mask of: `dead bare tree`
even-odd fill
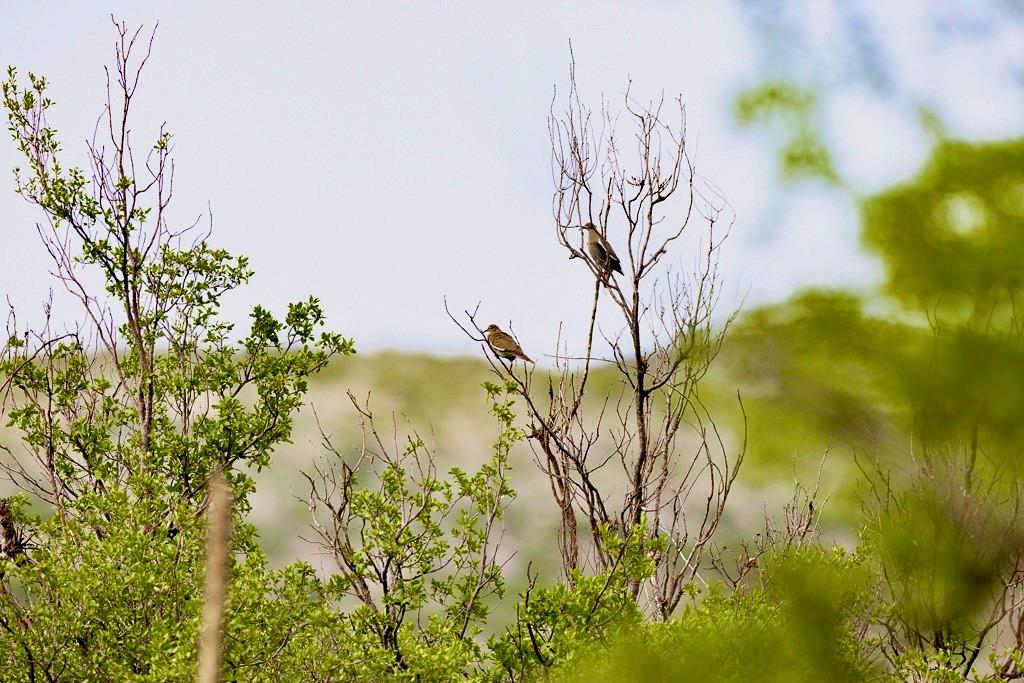
[[[607,569],[615,559],[605,550],[604,533],[640,533],[664,539],[664,548],[653,552],[657,572],[649,581],[633,585],[634,596],[662,619],[675,610],[687,584],[698,574],[701,560],[720,523],[746,448],[745,426],[737,444],[729,444],[701,396],[700,385],[720,349],[732,317],[712,318],[720,296],[719,253],[733,221],[730,206],[710,183],[699,181],[687,143],[686,112],[681,99],[638,103],[627,87],[621,115],[604,102],[599,117],[580,100],[573,66],[565,110],[550,113],[556,242],[574,259],[585,265],[595,278],[583,351],[571,355],[559,337],[553,371],[538,388],[531,370],[514,371],[487,347],[474,311],[465,313],[470,325],[457,324],[482,345],[496,374],[513,378],[527,407],[530,443],[561,515],[559,544],[564,571],[570,582],[575,569]],[[596,397],[599,409],[584,409],[598,365],[612,365],[619,377],[616,390]],[[676,251],[686,242],[698,246],[694,268],[684,273]],[[598,317],[602,295],[610,299],[617,313],[615,322]],[[587,248],[585,235],[591,225],[598,231],[601,249]],[[602,251],[609,245],[620,255],[617,264]],[[620,117],[631,126],[628,135],[619,135]],[[696,242],[689,239],[694,230],[702,230]],[[619,277],[614,274],[616,264],[625,269]]]

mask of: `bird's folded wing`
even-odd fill
[[[610,259],[615,262],[619,262],[620,260],[614,250],[608,242],[602,238],[601,248]]]
[[[499,350],[514,351],[519,351],[519,346],[512,337],[503,333],[495,333],[489,339],[491,346]]]

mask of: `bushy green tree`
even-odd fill
[[[20,432],[25,450],[6,465],[13,480],[48,507],[34,515],[25,495],[9,500],[6,509],[18,538],[0,560],[0,678],[7,680],[183,680],[194,668],[202,579],[206,484],[215,469],[225,472],[233,490],[235,521],[225,660],[230,671],[253,666],[252,680],[274,668],[257,665],[264,652],[285,656],[324,605],[310,597],[318,587],[307,567],[270,573],[251,526],[243,522],[253,485],[250,471],[269,465],[274,446],[290,438],[294,413],[302,404],[308,380],[335,357],[354,353],[353,342],[324,329],[324,315],[316,298],[292,304],[282,320],[260,307],[253,308],[249,332],[240,335],[218,315],[221,296],[245,284],[252,273],[246,260],[209,245],[204,234],[171,226],[167,212],[172,190],[171,134],[162,130],[140,155],[131,133],[132,108],[150,43],[118,24],[117,56],[104,113],[108,140],[94,139],[88,149],[88,173],[64,161],[58,134],[46,121],[51,102],[45,79],[32,74],[22,83],[13,67],[2,87],[10,132],[25,161],[16,174],[18,193],[40,208],[45,220],[39,230],[59,280],[84,309],[84,322],[67,332],[12,330],[0,358],[6,422]]]

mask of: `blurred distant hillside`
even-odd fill
[[[495,378],[485,361],[470,357],[444,358],[425,354],[385,351],[338,359],[311,382],[307,403],[297,416],[292,442],[279,447],[270,467],[257,474],[252,516],[272,561],[282,565],[302,556],[319,569],[332,566],[320,562],[314,546],[306,541],[309,516],[305,501],[309,486],[301,474],[325,456],[320,427],[345,456],[355,458],[361,446],[360,417],[348,396],[349,392],[361,402],[368,401],[380,433],[402,447],[407,435],[416,431],[437,455],[441,469],[457,465],[471,469],[488,459],[497,427],[487,408],[482,382]],[[795,474],[812,484],[826,441],[816,441],[805,425],[787,424],[771,406],[770,390],[744,377],[746,349],[766,343],[762,335],[753,340],[740,329],[724,350],[718,369],[705,380],[705,398],[721,418],[723,432],[736,446],[742,433],[736,394],[739,390],[747,407],[750,435],[750,450],[730,514],[735,529],[749,532],[759,527],[766,509],[775,511],[792,492]],[[510,510],[506,540],[519,550],[515,563],[532,560],[544,563],[555,560],[556,520],[547,481],[535,464],[527,441],[516,445],[513,478],[519,497]],[[605,386],[610,388],[615,379],[612,368],[599,368],[592,379],[594,410]],[[826,492],[842,491],[843,464],[834,457],[826,470],[834,474]],[[17,453],[17,435],[8,429],[1,431],[0,443]],[[794,437],[802,430],[807,440],[806,450],[793,450]],[[9,482],[0,483],[0,496],[13,491]],[[842,527],[842,509],[830,517]],[[772,359],[761,357],[761,368]],[[538,379],[546,370],[536,369]]]

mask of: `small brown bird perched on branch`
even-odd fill
[[[534,361],[525,354],[520,346],[512,336],[504,332],[496,324],[490,324],[484,333],[489,345],[497,355],[509,361],[513,361],[517,358],[521,359],[527,362],[533,363]]]
[[[602,272],[608,274],[613,271],[623,274],[619,258],[610,244],[596,228],[593,223],[588,223],[582,226],[587,235],[588,251],[595,263]]]

